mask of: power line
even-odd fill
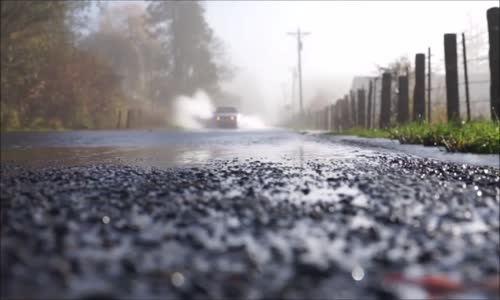
[[[469,81],[469,85],[472,84],[489,83],[491,82],[488,80],[484,80],[482,81]],[[441,86],[435,86],[430,88],[432,89],[430,90],[443,90],[443,87]],[[459,86],[461,86],[465,85],[465,82],[461,82],[460,81]]]
[[[490,83],[490,81],[489,80],[481,80],[477,81],[470,81],[467,83],[472,84],[486,83]],[[466,84],[464,83],[466,82],[462,82],[462,83],[459,84],[461,85]]]
[[[486,57],[479,57],[475,58],[467,59],[468,63],[470,61],[486,61],[490,58]]]
[[[466,39],[466,41],[473,40],[479,37],[483,37],[481,36],[485,35],[489,33],[485,31],[486,32],[480,32],[475,34],[471,36],[468,36]]]

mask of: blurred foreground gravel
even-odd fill
[[[238,298],[333,299],[420,299],[424,298],[497,299],[500,293],[491,280],[498,279],[500,246],[499,229],[500,173],[498,169],[449,164],[436,161],[412,158],[402,154],[359,155],[353,160],[305,159],[302,167],[292,164],[254,160],[217,160],[200,167],[157,169],[120,166],[90,166],[29,170],[3,165],[1,185],[1,298],[144,299]],[[406,278],[418,278],[435,273],[461,285],[429,289],[421,285],[394,279],[394,271]]]

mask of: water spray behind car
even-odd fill
[[[192,97],[182,96],[177,97],[174,102],[174,109],[175,113],[174,122],[175,125],[185,129],[190,129],[217,128],[219,123],[225,125],[219,127],[245,129],[265,129],[269,127],[257,116],[246,115],[236,110],[232,113],[216,113],[222,109],[232,108],[228,106],[222,107],[215,107],[210,97],[203,90],[198,90]]]
[[[213,116],[214,107],[210,98],[204,91],[198,90],[192,97],[182,96],[177,97],[174,102],[174,109],[175,113],[174,118],[174,124],[182,128],[189,129],[200,129],[204,128],[203,120],[211,119]]]
[[[246,129],[264,129],[271,128],[263,122],[261,118],[257,116],[249,115],[239,114],[238,119],[239,117],[239,122],[238,124],[239,128]]]

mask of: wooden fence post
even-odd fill
[[[365,114],[366,110],[365,97],[365,90],[363,89],[358,89],[357,93],[358,107],[357,106],[358,114],[358,126],[361,128],[365,128],[366,121]]]
[[[381,129],[387,129],[390,125],[390,121],[391,109],[390,105],[391,93],[391,85],[392,77],[391,73],[385,72],[382,76],[382,83],[381,100],[380,123],[379,125]]]
[[[341,121],[341,117],[340,119],[341,113],[341,107],[342,105],[341,100],[337,100],[335,106],[335,129],[338,133],[340,131]]]
[[[413,102],[413,120],[418,122],[425,120],[426,116],[425,101],[425,53],[418,53],[415,57],[415,84]]]
[[[379,79],[379,77],[375,77],[374,79],[373,90],[373,94],[372,113],[372,127],[375,128],[377,127],[377,117],[376,113],[377,101],[377,82]]]
[[[499,41],[500,28],[499,30],[500,7],[493,7],[487,10],[487,18],[489,38],[489,51],[490,83],[490,96],[491,118],[493,120],[500,120],[500,75],[499,55],[500,50]]]
[[[335,104],[331,104],[329,107],[330,115],[330,126],[329,130],[331,131],[335,131],[336,126],[336,122],[335,113],[336,113]]]
[[[337,111],[336,115],[337,119],[337,131],[340,132],[342,127],[344,126],[342,117],[343,113],[343,101],[342,99],[338,99],[337,102],[336,111]]]
[[[373,91],[372,80],[370,79],[369,83],[368,98],[367,119],[367,123],[366,125],[369,130],[372,126],[372,95]]]
[[[330,124],[329,111],[329,107],[328,105],[323,109],[324,121],[324,128],[327,132],[330,128]]]
[[[342,118],[343,130],[347,129],[350,125],[349,108],[349,103],[346,95],[342,101]]]
[[[446,79],[447,113],[448,121],[456,121],[460,119],[459,100],[458,77],[457,47],[457,43],[456,34],[445,34],[444,37],[445,63]]]
[[[398,79],[398,88],[399,92],[398,97],[398,111],[397,120],[399,124],[402,124],[408,122],[409,114],[409,105],[408,101],[409,97],[408,84],[408,76],[399,76]]]
[[[357,117],[356,106],[356,102],[355,95],[353,90],[350,90],[351,111],[351,122],[352,126],[350,127],[356,127],[357,125]]]
[[[330,120],[330,105],[326,105],[324,109],[325,123],[325,128],[327,131],[330,130],[331,123]]]

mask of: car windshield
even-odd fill
[[[237,113],[237,110],[233,107],[219,107],[216,109],[216,113]]]

